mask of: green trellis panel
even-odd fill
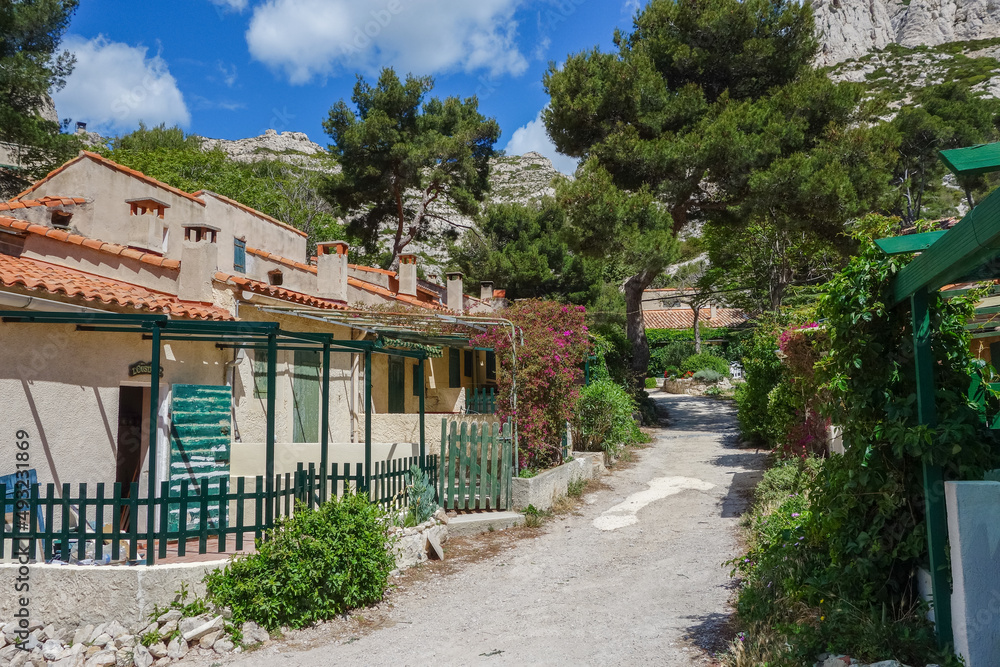
[[[218,494],[221,480],[228,479],[230,474],[231,420],[232,388],[224,386],[189,385],[174,385],[172,389],[170,434],[169,493],[171,498],[180,497],[182,480],[189,481],[189,496],[202,486],[202,480],[208,480],[209,495]],[[201,504],[189,503],[185,527],[194,527],[200,524]],[[171,503],[168,515],[168,530],[175,531],[179,528],[180,504]],[[207,505],[208,527],[217,527],[219,520],[219,502]]]

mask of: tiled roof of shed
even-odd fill
[[[181,300],[172,295],[153,291],[127,282],[107,278],[29,258],[0,254],[0,285],[11,287],[21,287],[30,291],[39,290],[54,294],[91,301],[98,301],[105,304],[164,313],[172,316],[192,319],[225,320],[234,319],[229,312],[213,305]]]
[[[90,159],[104,166],[142,181],[150,185],[160,188],[204,206],[205,202],[196,196],[157,180],[138,171],[119,164],[96,153],[88,151],[81,151],[78,157],[60,166],[22,192],[16,195],[13,199],[19,199],[34,191],[41,185],[74,164],[86,159]]]
[[[647,310],[643,312],[645,328],[650,329],[686,329],[694,327],[694,311],[688,307],[670,309],[656,310]],[[722,328],[738,326],[745,323],[748,318],[745,312],[739,309],[727,308],[717,308],[715,317],[711,317],[711,308],[702,308],[700,312],[699,325],[712,328]]]
[[[135,260],[151,265],[168,269],[179,269],[180,264],[179,260],[167,259],[155,254],[140,251],[116,244],[107,243],[100,240],[69,233],[65,231],[12,218],[0,216],[0,228],[26,232],[68,243],[85,247],[105,253]]]

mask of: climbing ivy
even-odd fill
[[[885,233],[893,221],[870,215],[859,228],[860,253],[828,283],[818,310],[828,347],[815,367],[816,386],[827,396],[821,412],[843,429],[847,452],[827,459],[813,480],[805,484],[751,530],[748,557],[733,561],[734,568],[745,580],[738,599],[739,615],[749,629],[777,635],[790,665],[829,649],[872,661],[890,656],[913,663],[933,655],[933,633],[924,619],[916,585],[916,569],[927,566],[922,463],[943,466],[946,479],[981,479],[985,470],[996,466],[998,438],[986,426],[981,410],[968,397],[971,377],[980,378],[965,324],[974,312],[977,293],[945,300],[938,293],[930,296],[937,426],[921,425],[918,420],[910,308],[892,305],[891,282],[913,256],[885,256],[870,240]],[[987,413],[996,412],[996,398],[988,397]],[[781,530],[763,529],[776,520]]]

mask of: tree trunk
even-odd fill
[[[626,323],[626,329],[627,337],[632,346],[632,359],[630,384],[636,389],[644,386],[644,380],[648,367],[650,354],[645,329],[642,307],[643,292],[652,282],[656,274],[652,271],[644,271],[630,277],[624,284],[624,292],[627,318]]]
[[[700,311],[701,309],[700,304],[695,303],[691,306],[694,314],[693,321],[693,326],[695,342],[695,353],[700,355],[701,351],[700,320]]]

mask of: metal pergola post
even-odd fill
[[[372,354],[370,350],[365,350],[365,467],[364,476],[365,492],[370,493],[370,487],[372,456],[371,430],[372,426]]]
[[[155,550],[154,546],[156,509],[154,500],[156,495],[157,483],[157,441],[159,402],[159,381],[161,357],[160,327],[154,324],[152,328],[150,396],[149,421],[149,441],[147,453],[148,465],[148,475],[147,534],[146,564],[152,566],[155,562]]]
[[[923,464],[924,498],[930,573],[932,585],[933,608],[939,646],[943,649],[949,648],[953,642],[951,610],[951,594],[946,552],[947,520],[942,467],[929,465],[925,460]],[[926,288],[920,288],[911,297],[912,319],[917,392],[918,417],[921,424],[933,428],[937,426],[935,399],[934,364],[931,342],[931,318],[928,306],[928,293]]]
[[[267,369],[267,403],[266,426],[265,477],[265,486],[267,497],[265,520],[268,528],[273,527],[274,513],[274,462],[275,440],[276,378],[277,334],[270,332],[267,339],[268,350]]]
[[[329,463],[329,425],[330,379],[330,360],[331,346],[329,342],[325,342],[323,346],[322,359],[322,373],[323,377],[322,386],[321,425],[320,443],[321,447],[320,464],[321,471],[320,475],[321,487],[320,502],[325,503],[327,499],[327,479]]]
[[[425,398],[424,375],[424,360],[419,360],[415,369],[417,376],[419,404],[419,423],[420,437],[419,446],[420,466],[422,470],[426,465],[425,425]]]

